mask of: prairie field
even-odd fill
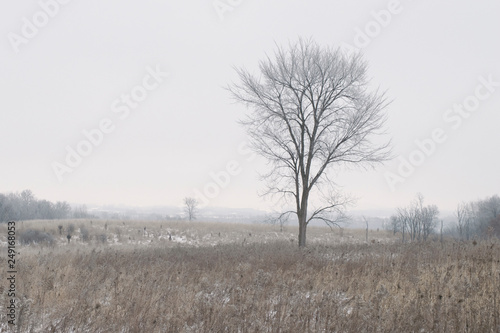
[[[16,223],[16,238],[22,242],[16,246],[16,324],[8,326],[7,309],[10,300],[7,279],[0,286],[0,332],[500,332],[500,242],[496,239],[466,242],[449,240],[402,244],[399,237],[385,231],[370,231],[366,242],[364,230],[334,229],[312,226],[308,228],[308,246],[300,250],[297,245],[297,226],[289,225],[281,232],[277,226],[194,222],[75,220],[29,221]],[[0,227],[0,267],[4,277],[7,273],[7,225],[3,223]]]

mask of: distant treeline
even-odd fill
[[[500,237],[500,198],[497,194],[484,199],[470,202],[463,202],[458,204],[454,216],[455,220],[455,224],[450,233],[463,240],[469,240],[475,238],[489,238],[493,236]],[[408,207],[397,208],[397,213],[390,218],[390,224],[387,226],[395,233],[400,232],[404,240],[422,240],[426,240],[428,235],[436,230],[439,225],[438,217],[439,211],[436,206],[423,206],[423,197],[419,194],[416,199]]]
[[[66,202],[59,201],[55,203],[41,199],[36,199],[31,190],[25,190],[20,193],[0,194],[0,222],[39,219],[53,219],[76,218],[88,218],[93,216],[88,213],[86,206],[82,206],[73,208]]]

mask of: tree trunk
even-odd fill
[[[301,198],[300,207],[301,208],[297,207],[298,209],[299,231],[299,237],[298,239],[299,247],[305,247],[306,243],[306,238],[307,218],[308,196],[308,191],[304,191]],[[305,188],[307,188],[307,185],[305,185]]]
[[[306,238],[307,218],[307,209],[306,209],[303,204],[301,211],[300,209],[298,216],[299,224],[299,234],[298,239],[299,247],[304,247],[306,244]]]
[[[443,240],[443,220],[441,220],[440,236],[440,241],[442,244]]]
[[[306,230],[307,224],[306,226],[305,216],[300,216],[299,219],[299,234],[298,239],[299,247],[304,247],[306,244]]]
[[[366,227],[366,231],[365,238],[366,243],[368,243],[368,239],[369,227],[368,222],[365,218]]]

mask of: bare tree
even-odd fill
[[[368,242],[368,238],[369,226],[368,220],[364,217],[366,216],[363,216],[363,219],[366,225],[366,228],[365,241]]]
[[[500,198],[498,195],[494,195],[490,197],[485,199],[478,202],[479,209],[487,220],[495,219],[499,214],[500,216]]]
[[[328,176],[333,166],[352,165],[372,166],[389,158],[389,142],[373,141],[374,136],[381,134],[385,119],[384,109],[386,105],[384,94],[368,91],[367,66],[359,54],[351,55],[339,49],[323,48],[312,41],[302,39],[286,48],[278,47],[273,59],[269,57],[259,63],[260,75],[254,75],[244,69],[237,69],[240,83],[228,87],[234,98],[251,109],[247,118],[242,121],[250,137],[250,142],[254,150],[269,161],[272,170],[262,176],[268,185],[264,194],[277,195],[285,199],[293,199],[293,213],[297,215],[299,224],[298,245],[306,246],[306,230],[309,222],[315,219],[322,220],[330,225],[336,225],[345,218],[343,211],[351,201],[340,195],[336,186]],[[309,207],[313,209],[312,213],[308,212]]]
[[[459,235],[460,239],[465,240],[469,240],[471,231],[471,225],[473,218],[473,213],[472,204],[464,202],[457,205],[456,215],[457,219],[457,228]]]
[[[489,228],[491,220],[495,220],[498,215],[500,215],[500,197],[497,195],[495,195],[490,197],[483,200],[480,200],[475,204],[476,208],[475,216],[478,232],[480,234],[484,237],[490,234]]]
[[[414,240],[416,232],[415,233],[416,227],[416,217],[415,213],[416,213],[415,209],[412,205],[408,207],[398,208],[397,211],[397,219],[401,225],[402,231],[402,241],[405,242],[406,238],[407,234],[411,242]]]
[[[88,214],[88,209],[86,205],[80,205],[82,206],[78,206],[73,209],[73,218],[77,218],[79,219],[84,218],[82,219],[93,217],[93,215],[89,213]]]
[[[32,191],[28,189],[27,190],[23,190],[20,195],[23,205],[22,204],[23,209],[22,216],[24,220],[33,219],[36,214],[35,210],[36,210],[35,204],[36,206],[36,200],[34,195]]]
[[[490,221],[490,226],[493,236],[494,234],[497,238],[500,237],[500,215],[499,215],[496,217],[497,218]]]
[[[280,228],[280,232],[284,232],[283,231],[284,226],[288,223],[290,215],[293,212],[288,211],[284,213],[274,213],[268,216],[264,221],[266,223],[273,225],[278,225]]]
[[[399,219],[403,225],[404,229],[408,235],[410,241],[420,240],[422,227],[421,222],[421,216],[423,205],[423,196],[419,193],[418,193],[415,200],[410,203],[407,207],[399,208],[398,207],[397,212]]]
[[[440,241],[442,244],[443,240],[443,226],[444,222],[442,218],[440,221]]]
[[[437,225],[437,218],[439,214],[439,210],[437,206],[433,205],[424,206],[424,198],[422,194],[418,193],[415,200],[407,207],[399,208],[397,210],[397,216],[394,218],[402,224],[403,232],[403,243],[405,239],[405,231],[407,231],[410,241],[416,241],[427,240],[429,235],[433,232]]]
[[[393,235],[394,235],[398,232],[402,232],[403,230],[401,220],[398,215],[393,215],[389,217],[389,222],[386,227],[388,231],[389,230],[392,231]]]
[[[421,213],[421,234],[422,240],[426,241],[431,233],[434,231],[437,226],[438,220],[437,218],[439,214],[439,208],[435,205],[429,205],[422,208]]]
[[[461,238],[468,240],[474,236],[487,237],[490,231],[492,224],[499,215],[500,217],[500,198],[497,194],[474,202],[462,203],[457,206],[456,216],[457,218],[457,229]]]
[[[185,211],[188,217],[189,221],[191,221],[194,219],[196,219],[197,211],[197,207],[199,203],[195,198],[189,197],[185,197],[187,198],[184,198]]]

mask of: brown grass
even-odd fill
[[[57,222],[40,222],[40,228],[53,230],[54,235],[61,238],[55,247],[39,245],[20,248],[17,289],[22,305],[18,310],[19,322],[11,331],[32,332],[498,332],[500,328],[500,275],[500,243],[491,241],[477,243],[433,242],[422,244],[402,244],[388,242],[388,234],[374,232],[369,236],[377,241],[364,244],[353,231],[344,231],[343,242],[337,231],[333,233],[321,228],[309,230],[311,245],[301,250],[289,240],[292,228],[280,239],[270,226],[244,225],[163,224],[161,228],[149,225],[151,235],[139,235],[137,231],[143,224],[136,222],[109,222],[105,231],[104,221],[94,222],[90,231],[92,235],[107,231],[108,238],[113,238],[118,227],[124,241],[104,246],[96,240],[85,243],[78,240],[68,246],[58,233]],[[187,242],[176,242],[160,237],[166,228],[186,238]],[[0,326],[5,324],[6,292],[3,288],[0,297]],[[0,265],[5,271],[7,254],[2,250]],[[189,246],[187,240],[198,240]],[[135,243],[127,238],[136,237]]]

